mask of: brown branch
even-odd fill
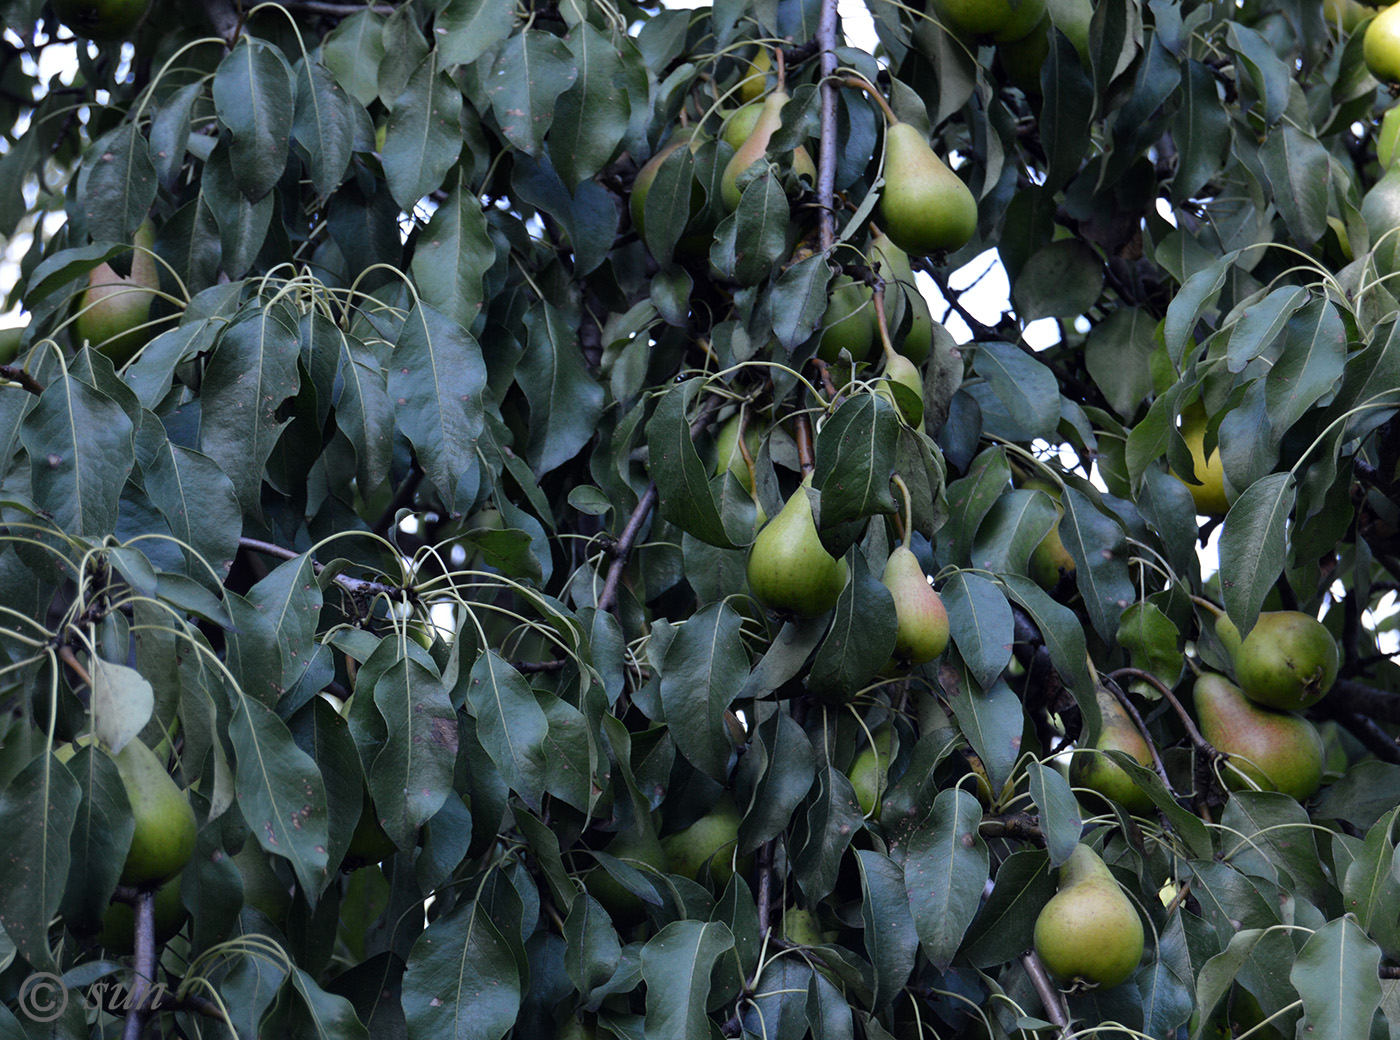
[[[1148,748],[1157,773],[1169,792],[1176,798],[1176,794],[1159,753],[1142,717],[1125,692],[1116,683],[1110,680],[1104,684],[1114,695],[1120,704],[1126,711],[1141,734]]]
[[[837,0],[822,0],[817,33],[817,40],[820,52],[821,96],[819,153],[818,157],[817,198],[821,248],[824,254],[829,254],[834,245],[835,229],[833,202],[837,161],[836,116],[837,86],[833,79],[838,65],[834,51],[837,45]]]
[[[1148,672],[1132,667],[1122,667],[1110,673],[1105,677],[1116,683],[1120,677],[1126,677],[1147,682],[1155,688],[1174,709],[1181,720],[1194,747],[1199,751],[1208,751],[1218,754],[1202,735],[1192,719],[1171,690],[1160,679]]]
[[[649,485],[631,514],[618,541],[612,551],[613,557],[596,608],[601,611],[611,611],[614,607],[623,571],[645,521],[656,504],[658,497],[657,487],[653,480]]]
[[[1022,955],[1022,963],[1027,972],[1038,995],[1048,1018],[1059,1029],[1063,1030],[1069,1025],[1069,1016],[1062,996],[1052,983],[1046,970],[1035,952],[1030,951]]]
[[[137,894],[135,906],[133,982],[129,996],[130,1003],[123,1029],[122,1040],[140,1040],[153,1010],[150,1005],[157,963],[155,929],[155,890],[143,890]]]
[[[758,880],[757,907],[760,937],[767,935],[771,926],[772,908],[772,892],[774,857],[774,846],[771,840],[763,843],[759,848],[757,858]]]
[[[400,601],[405,593],[414,595],[410,589],[384,583],[337,574],[333,580],[352,595],[372,597],[384,595],[396,602]],[[286,560],[294,560],[302,554],[266,541],[240,536],[239,547]],[[312,565],[314,573],[319,574],[323,571],[325,565],[313,560]]]
[[[40,384],[27,372],[20,367],[12,365],[0,365],[0,377],[16,384],[32,394],[39,395],[43,393],[44,387]]]
[[[1355,680],[1338,679],[1329,695],[1315,709],[1330,712],[1347,712],[1386,722],[1400,722],[1400,696],[1368,686]]]

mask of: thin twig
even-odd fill
[[[1160,755],[1143,719],[1126,694],[1116,682],[1106,681],[1105,685],[1113,694],[1132,720],[1142,736],[1149,750],[1156,771],[1169,792],[1176,798],[1176,793],[1169,778]]]
[[[0,365],[0,377],[17,385],[34,395],[41,395],[45,388],[40,384],[27,372],[22,367],[11,365]]]
[[[345,575],[337,575],[333,580],[351,594],[370,597],[384,595],[397,602],[402,599],[404,593],[412,590],[385,583],[356,578]],[[294,560],[302,554],[266,541],[240,536],[239,547],[272,556],[285,560]],[[325,565],[312,560],[313,573],[320,574],[323,570]]]
[[[654,480],[648,486],[631,515],[613,551],[613,557],[597,605],[598,611],[611,611],[615,604],[623,571],[645,521],[657,502],[658,492]]]
[[[1043,1007],[1050,1021],[1063,1031],[1069,1025],[1069,1018],[1062,996],[1052,983],[1045,968],[1034,951],[1030,951],[1022,955],[1022,963],[1042,1001]]]

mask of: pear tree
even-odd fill
[[[3,0],[0,86],[0,1036],[553,1040],[1378,1037],[1400,1034],[1400,603],[1400,8],[1342,0],[694,0],[686,7],[636,0]]]

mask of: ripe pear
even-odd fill
[[[641,898],[617,881],[600,865],[589,871],[584,878],[585,888],[608,912],[613,919],[621,925],[636,924],[645,918],[645,904]],[[667,854],[650,825],[635,831],[626,831],[614,838],[604,851],[646,874],[652,872],[646,868],[662,873],[668,872]]]
[[[1121,984],[1131,977],[1143,956],[1144,932],[1137,912],[1096,852],[1080,843],[1060,870],[1059,889],[1040,912],[1034,927],[1034,949],[1047,970],[1062,983],[1073,982],[1108,988]]]
[[[96,41],[115,41],[129,37],[145,17],[151,5],[151,0],[53,0],[53,9],[59,20],[77,35]]]
[[[1126,752],[1144,767],[1152,768],[1153,764],[1150,748],[1122,705],[1108,690],[1098,687],[1097,698],[1102,718],[1102,729],[1093,750],[1076,750],[1072,756],[1069,773],[1073,786],[1089,788],[1132,813],[1142,815],[1151,811],[1154,804],[1145,791],[1137,785],[1123,768],[1099,752],[1114,750]]]
[[[847,772],[864,815],[878,821],[880,817],[884,793],[888,790],[888,774],[892,749],[893,733],[892,727],[887,723],[873,730],[870,741],[864,742]]]
[[[1191,454],[1195,477],[1200,483],[1192,483],[1173,473],[1190,491],[1197,510],[1203,515],[1221,517],[1228,512],[1230,505],[1224,489],[1224,470],[1218,446],[1211,453],[1207,460],[1204,451],[1204,440],[1209,418],[1201,402],[1195,402],[1182,411],[1180,432]]]
[[[929,583],[923,567],[907,545],[899,545],[891,552],[882,575],[882,581],[893,597],[897,619],[897,629],[893,661],[904,669],[933,660],[945,651],[949,640],[949,623],[947,613],[941,598]]]
[[[1321,784],[1325,762],[1325,749],[1316,728],[1302,716],[1261,707],[1246,697],[1240,689],[1222,676],[1204,672],[1195,682],[1194,699],[1202,736],[1218,750],[1231,756],[1231,764],[1262,789],[1279,791],[1301,801],[1315,793]],[[1250,786],[1243,777],[1228,769],[1224,772],[1226,785],[1237,790]]]
[[[707,872],[716,889],[723,890],[735,872],[734,855],[742,815],[729,794],[723,794],[710,811],[690,826],[660,839],[671,872],[701,881]],[[739,856],[737,867],[742,875],[752,870],[753,856]]]
[[[781,126],[781,112],[791,98],[783,89],[777,89],[767,96],[748,136],[739,144],[721,176],[721,198],[727,210],[732,211],[737,208],[742,192],[737,182],[740,175],[755,163],[764,159],[772,136]],[[814,181],[816,176],[815,166],[806,148],[798,147],[792,154],[792,166],[795,173]]]
[[[187,796],[175,783],[150,748],[138,740],[131,740],[113,758],[123,782],[135,822],[131,844],[120,877],[121,883],[140,887],[159,884],[178,874],[190,859],[195,849],[197,824]]]
[[[1242,638],[1238,628],[1228,616],[1222,612],[1216,616],[1214,624],[1214,632],[1229,656],[1232,663],[1242,646]]]
[[[1340,661],[1336,642],[1323,624],[1312,616],[1296,611],[1263,612],[1235,655],[1236,678],[1245,694],[1257,704],[1283,711],[1300,711],[1319,701],[1330,689],[1336,678]]]
[[[914,363],[900,354],[890,354],[886,359],[884,374],[877,387],[877,391],[891,403],[907,424],[922,432],[924,428],[923,413],[923,383],[922,374]],[[918,402],[918,407],[906,406],[904,401],[888,387],[893,383],[900,384],[913,392]]]
[[[846,561],[831,556],[823,546],[818,535],[807,490],[811,482],[810,474],[795,491],[779,513],[762,528],[750,549],[747,565],[747,578],[751,591],[769,610],[801,617],[818,617],[834,607],[847,579]]]
[[[879,201],[883,228],[891,240],[908,254],[921,256],[948,250],[955,250],[969,242],[975,232],[978,216],[977,203],[969,189],[934,152],[917,129],[907,123],[895,122],[886,131],[885,184]]]
[[[990,36],[997,42],[1008,42],[1023,38],[1039,23],[1046,10],[1045,0],[938,0],[937,7],[946,27],[957,32],[973,36]]]
[[[693,126],[676,130],[667,141],[641,168],[635,177],[629,199],[629,207],[633,223],[639,235],[645,240],[644,221],[645,202],[652,185],[663,162],[673,152],[687,144],[694,153],[704,141]],[[705,202],[705,191],[698,181],[692,178],[691,184],[690,213],[693,218],[703,209]]]
[[[860,363],[868,356],[875,337],[875,321],[870,291],[863,283],[855,281],[849,275],[841,274],[833,280],[827,307],[820,321],[817,357],[830,364],[837,362],[842,350],[849,352],[854,362]]]
[[[150,311],[159,279],[155,260],[148,251],[154,245],[154,229],[149,220],[138,228],[134,241],[138,248],[133,251],[130,273],[125,277],[119,276],[106,262],[90,271],[88,287],[83,293],[74,326],[77,337],[108,356],[119,369],[153,336],[150,329],[140,327],[150,320]]]
[[[178,874],[158,887],[154,896],[155,939],[158,945],[163,945],[177,934],[189,916],[181,898],[180,888],[182,875]],[[123,902],[112,902],[103,915],[101,929],[95,941],[110,954],[121,956],[130,954],[134,948],[135,912],[133,905]]]
[[[752,60],[747,62],[744,77],[738,84],[739,97],[745,102],[751,102],[761,97],[766,89],[768,72],[772,69],[772,60],[766,47],[760,47]]]
[[[1384,277],[1400,272],[1400,229],[1400,193],[1400,162],[1391,166],[1385,174],[1366,194],[1362,201],[1361,215],[1367,228],[1375,266],[1378,274]],[[1393,11],[1400,12],[1400,7],[1387,8],[1386,15]],[[1387,285],[1395,285],[1393,278]]]
[[[736,150],[752,135],[755,126],[764,109],[764,101],[756,100],[743,105],[727,118],[721,129],[720,138]]]
[[[1390,6],[1381,11],[1366,27],[1363,45],[1363,58],[1372,75],[1383,83],[1389,84],[1400,83],[1400,6]]]

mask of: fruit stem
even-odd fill
[[[862,77],[856,76],[847,76],[841,81],[846,85],[863,91],[878,103],[885,115],[889,126],[897,125],[900,121],[884,97],[875,87]]]
[[[774,47],[775,63],[775,92],[783,92],[785,89],[785,62],[784,51],[782,47]]]
[[[1194,604],[1201,607],[1211,613],[1214,617],[1219,618],[1226,615],[1223,609],[1206,598],[1192,594],[1190,598]]]
[[[878,331],[886,359],[887,364],[898,354],[893,347],[888,328],[884,306],[885,281],[877,276],[876,283],[873,290],[873,305],[875,309]]]
[[[1159,679],[1150,673],[1134,667],[1122,667],[1108,674],[1107,679],[1116,683],[1121,678],[1139,679],[1151,685],[1170,703],[1180,718],[1194,747],[1199,751],[1207,751],[1214,752],[1214,748],[1204,738],[1189,715],[1171,690]]]
[[[891,482],[899,488],[904,502],[904,523],[900,525],[900,516],[896,512],[895,521],[897,526],[902,526],[902,543],[905,548],[910,548],[913,523],[911,494],[906,484],[897,472],[891,476]]]
[[[811,476],[815,469],[813,439],[810,419],[804,414],[800,414],[794,419],[795,439],[801,473],[805,479]]]
[[[756,501],[757,495],[756,471],[754,459],[746,444],[744,435],[746,430],[747,416],[746,408],[741,403],[739,415],[737,446],[746,467],[749,477],[749,486]]]

